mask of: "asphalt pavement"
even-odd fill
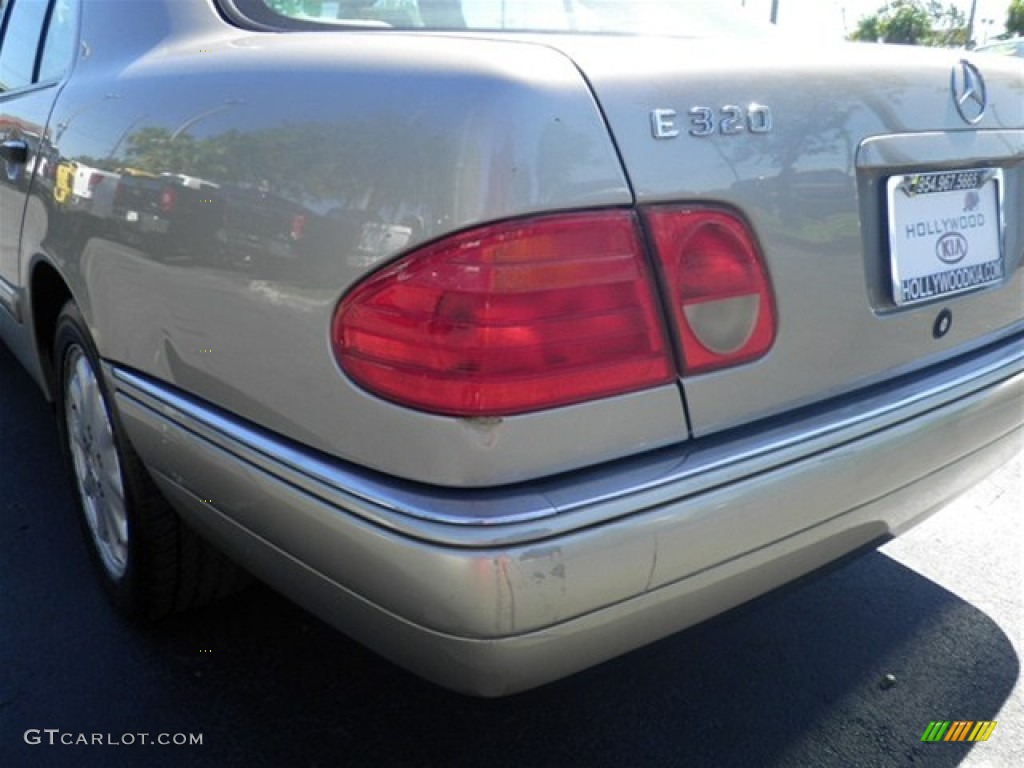
[[[856,560],[661,642],[539,690],[495,701],[469,699],[434,687],[377,657],[261,585],[211,607],[145,627],[120,620],[107,605],[81,542],[59,456],[52,414],[27,376],[0,346],[0,766],[474,766],[531,768],[549,766],[700,766],[704,767],[915,766],[1002,768],[1024,765],[1024,696],[1019,679],[1024,611],[1021,565],[1024,543],[1021,457],[908,535]],[[921,742],[931,721],[996,721],[985,742]]]

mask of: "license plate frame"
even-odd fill
[[[987,288],[1002,283],[1005,273],[1003,206],[1003,174],[1000,168],[972,168],[952,171],[934,171],[900,174],[888,178],[886,186],[886,204],[893,304],[901,309]]]

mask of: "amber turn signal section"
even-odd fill
[[[643,212],[661,274],[662,289],[676,333],[683,375],[703,373],[751,361],[763,356],[773,344],[776,332],[776,314],[770,280],[752,234],[739,218],[720,209],[683,207],[656,207]]]
[[[418,250],[357,285],[338,305],[330,334],[336,359],[349,377],[370,392],[408,407],[440,414],[469,417],[505,416],[632,392],[670,382],[676,377],[635,212],[611,210],[538,217],[486,226],[452,236]]]

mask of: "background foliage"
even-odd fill
[[[894,0],[882,7],[875,13],[861,19],[850,39],[863,41],[952,47],[965,45],[967,41],[967,23],[964,13],[954,3],[944,4],[936,0]]]

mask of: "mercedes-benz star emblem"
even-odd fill
[[[977,124],[982,118],[986,110],[987,100],[985,82],[978,68],[966,60],[961,60],[953,69],[951,81],[951,88],[953,97],[957,110],[964,121],[972,125]]]

